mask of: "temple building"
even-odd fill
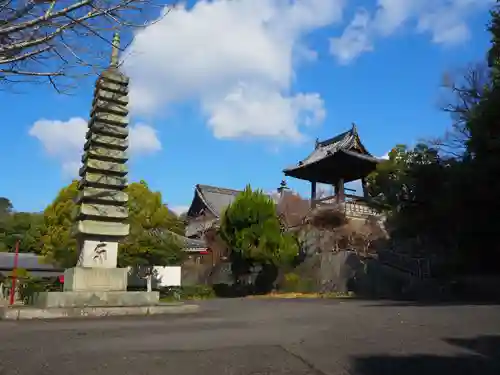
[[[215,230],[222,213],[227,206],[232,203],[240,191],[236,190],[216,187],[207,185],[197,184],[195,187],[194,195],[186,216],[187,220],[185,233],[186,241],[195,241],[192,243],[203,243],[207,250],[190,255],[192,262],[215,265],[226,256],[227,252],[222,242],[218,240]]]
[[[375,170],[377,165],[381,160],[369,153],[361,141],[356,127],[354,123],[350,129],[332,138],[322,141],[317,140],[315,147],[312,153],[293,167],[287,168],[282,172],[287,176],[309,181],[311,185],[311,192],[310,203],[312,208],[321,205],[339,205],[344,209],[347,216],[354,219],[365,219],[369,216],[378,215],[376,211],[366,203],[367,196],[365,179],[368,174]],[[186,216],[187,223],[184,242],[191,251],[206,254],[196,262],[210,262],[215,263],[224,256],[226,251],[216,239],[216,229],[224,209],[233,202],[241,190],[232,189],[200,184],[196,184],[194,195]],[[345,183],[361,179],[363,190],[363,196],[354,195],[346,192]],[[283,179],[276,193],[268,195],[277,203],[290,191]],[[334,196],[318,197],[317,184],[326,184],[334,187]]]
[[[361,141],[355,124],[353,124],[351,129],[332,138],[322,141],[317,140],[313,152],[294,166],[284,169],[283,173],[287,176],[311,182],[311,194],[310,201],[312,207],[324,204],[341,204],[345,209],[346,215],[352,217],[364,217],[377,213],[365,203],[367,198],[366,177],[377,168],[377,164],[382,161],[369,153]],[[361,180],[363,191],[363,197],[346,193],[345,183],[357,180]],[[332,185],[335,191],[334,195],[326,197],[317,197],[317,183]]]
[[[18,259],[17,268],[22,269],[27,271],[31,277],[42,278],[57,278],[64,273],[64,268],[44,261],[44,257],[37,254],[20,252],[18,255]],[[0,280],[4,277],[8,277],[12,275],[12,271],[14,267],[15,259],[15,253],[9,252],[0,252]]]
[[[200,184],[196,184],[194,194],[190,207],[187,212],[187,224],[185,234],[187,244],[190,240],[193,245],[197,245],[199,250],[205,245],[205,251],[202,251],[203,257],[199,258],[198,262],[210,262],[215,263],[222,259],[227,255],[227,251],[216,235],[216,229],[224,209],[232,203],[236,197],[243,190],[238,190]],[[289,191],[284,181],[283,181],[275,194],[268,194],[277,204],[282,195]],[[197,251],[194,247],[193,253]]]
[[[189,219],[185,235],[189,238],[200,238],[206,230],[211,228],[219,220],[224,209],[232,203],[236,197],[241,191],[237,190],[217,187],[213,186],[197,184],[195,188],[194,196],[188,211],[187,216]]]

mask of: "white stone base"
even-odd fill
[[[64,291],[82,291],[86,292],[95,291],[127,291],[128,272],[128,268],[91,268],[75,267],[64,271]]]
[[[78,243],[79,249],[79,256],[77,265],[78,267],[109,268],[116,268],[117,264],[118,248],[118,241],[101,241],[93,239],[92,240],[86,239],[79,239]]]
[[[96,291],[90,292],[86,291],[76,292],[63,291],[65,292],[40,292],[35,295],[34,306],[41,308],[61,308],[94,307],[112,306],[116,307],[135,306],[153,306],[159,304],[159,292],[146,292],[138,291],[134,292],[120,291],[111,291],[100,292]]]
[[[116,307],[91,307],[69,308],[51,308],[47,309],[26,307],[10,307],[0,308],[0,320],[31,320],[36,319],[79,318],[83,318],[115,316],[146,316],[162,314],[192,314],[200,311],[199,305],[188,305],[180,303],[174,304],[161,304],[154,306],[138,306]]]

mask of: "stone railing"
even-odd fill
[[[369,216],[381,216],[380,212],[369,206],[366,203],[358,201],[346,201],[344,205],[345,212],[348,217],[358,217],[365,218]]]
[[[331,205],[333,207],[337,207],[342,210],[343,210],[347,217],[356,218],[366,218],[370,216],[381,216],[382,214],[374,208],[370,207],[362,197],[350,195],[346,194],[344,202],[337,203],[336,196],[331,196],[315,200],[316,205],[325,206]]]

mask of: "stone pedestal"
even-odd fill
[[[68,308],[91,307],[109,307],[152,306],[159,305],[159,292],[127,292],[128,268],[98,268],[74,267],[65,271],[64,276],[64,292],[46,292],[38,293],[34,299],[34,306],[41,308]]]
[[[74,267],[65,271],[64,276],[64,292],[78,292],[82,291],[87,292],[91,292],[95,291],[102,292],[120,291],[127,292],[128,268],[98,268]]]
[[[150,292],[104,291],[66,291],[64,292],[46,292],[38,293],[33,303],[36,307],[45,309],[50,308],[72,308],[95,307],[121,307],[154,306],[159,304],[159,292]]]

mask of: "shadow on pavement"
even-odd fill
[[[488,335],[490,336],[482,336],[478,338],[452,338],[444,339],[444,341],[448,343],[474,352],[485,357],[495,360],[496,362],[500,363],[500,336]]]
[[[472,299],[408,299],[400,298],[402,299],[394,298],[387,299],[373,298],[360,298],[357,300],[361,300],[372,303],[365,305],[371,307],[375,306],[380,307],[380,306],[395,307],[421,307],[444,306],[493,306],[500,305],[500,300]]]
[[[408,300],[386,299],[374,299],[358,298],[355,300],[361,301],[370,302],[364,306],[369,307],[380,307],[384,306],[389,307],[421,307],[444,306],[496,306],[500,305],[500,301],[494,301],[462,300]]]
[[[470,355],[443,356],[431,355],[389,356],[373,356],[355,357],[351,359],[351,374],[356,375],[398,375],[402,374],[407,375],[442,375],[446,374],[461,375],[473,375],[477,374],[486,375],[500,375],[500,336],[480,336],[480,337],[468,339],[444,339],[445,342],[473,351]]]

